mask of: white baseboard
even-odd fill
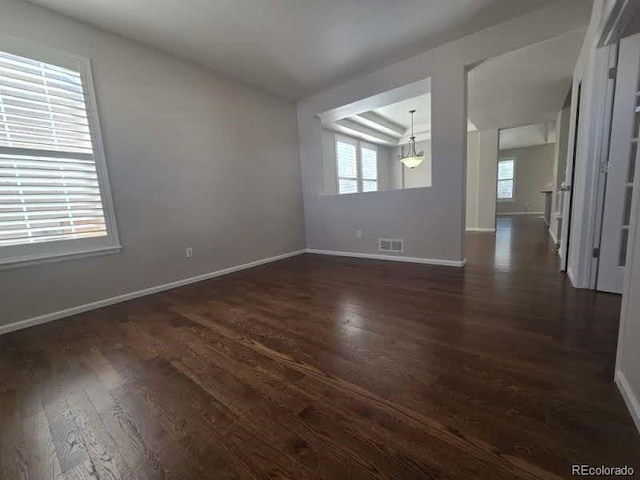
[[[634,393],[623,372],[619,370],[615,373],[615,382],[625,402],[635,424],[640,433],[640,401]]]
[[[495,233],[497,229],[493,228],[466,228],[466,231],[469,232],[488,233]]]
[[[550,227],[548,230],[548,231],[551,238],[554,244],[556,245],[558,244],[557,239],[554,233]]]
[[[503,213],[496,213],[496,216],[501,216],[520,215],[535,215],[544,216],[544,212],[507,212]]]
[[[6,334],[14,331],[46,323],[66,317],[86,312],[92,310],[160,292],[202,281],[284,259],[302,254],[307,251],[303,249],[227,268],[180,280],[120,295],[43,315],[5,325],[0,325],[0,335]]]
[[[567,267],[566,273],[573,287],[577,288],[575,279],[573,274],[571,270]]]
[[[466,265],[467,261],[465,259],[458,261],[451,260],[433,259],[418,257],[412,257],[376,254],[372,254],[353,252],[345,252],[324,250],[312,249],[307,249],[306,252],[312,254],[326,255],[347,257],[369,259],[384,260],[400,262],[415,263],[440,266],[446,266],[462,268]]]

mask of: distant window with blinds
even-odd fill
[[[362,192],[378,191],[378,173],[377,154],[377,150],[369,147],[361,146],[360,150],[361,152],[362,187]]]
[[[102,192],[106,186],[100,182],[104,170],[98,166],[92,132],[96,126],[91,120],[84,77],[81,73],[81,62],[75,58],[70,64],[78,64],[77,70],[3,51],[0,42],[0,260],[8,264],[13,257],[23,258],[25,253],[42,257],[49,253],[57,254],[74,253],[67,247],[53,247],[54,243],[73,241],[74,249],[82,248],[77,240],[110,236],[110,226],[105,211],[105,201]],[[31,246],[40,245],[24,253],[15,247]],[[52,247],[48,253],[45,243],[51,243]],[[100,247],[107,245],[103,242],[93,246]]]
[[[357,149],[355,144],[337,139],[336,144],[336,153],[338,176],[338,190],[340,194],[348,194],[358,192],[358,180],[357,157],[356,153]]]
[[[377,152],[375,147],[348,137],[336,136],[335,147],[336,145],[336,161],[338,181],[338,194],[349,194],[361,192],[369,192],[378,190],[378,175]]]
[[[507,159],[498,161],[497,196],[498,200],[508,200],[513,199],[514,193],[514,183],[515,163],[515,159]]]

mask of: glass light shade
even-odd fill
[[[409,156],[411,157],[402,158],[401,161],[407,168],[413,169],[420,165],[423,161],[424,160],[424,156]]]

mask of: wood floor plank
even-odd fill
[[[55,447],[45,412],[42,409],[36,413],[27,416],[23,418],[24,437],[28,478],[32,479],[55,480],[61,475],[61,470]]]
[[[19,479],[28,479],[27,455],[29,454],[25,451],[24,437],[19,412],[19,404],[17,392],[13,390],[0,390],[0,478]]]
[[[80,464],[91,463],[89,455],[84,444],[70,408],[66,400],[63,396],[56,396],[46,402],[44,408],[50,428],[58,459],[62,472],[65,473]]]

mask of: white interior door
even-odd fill
[[[572,203],[572,189],[575,161],[578,144],[578,137],[580,130],[579,126],[580,120],[580,112],[582,100],[582,83],[580,82],[575,93],[572,93],[571,125],[568,133],[573,137],[569,141],[569,149],[566,164],[565,176],[560,189],[561,193],[561,205],[562,217],[560,247],[558,253],[560,257],[560,268],[562,272],[567,270],[570,235]]]
[[[638,137],[640,130],[640,33],[623,39],[620,43],[609,152],[604,209],[598,267],[597,290],[615,293],[622,293],[625,267],[627,262],[627,252],[635,170],[638,147]]]

